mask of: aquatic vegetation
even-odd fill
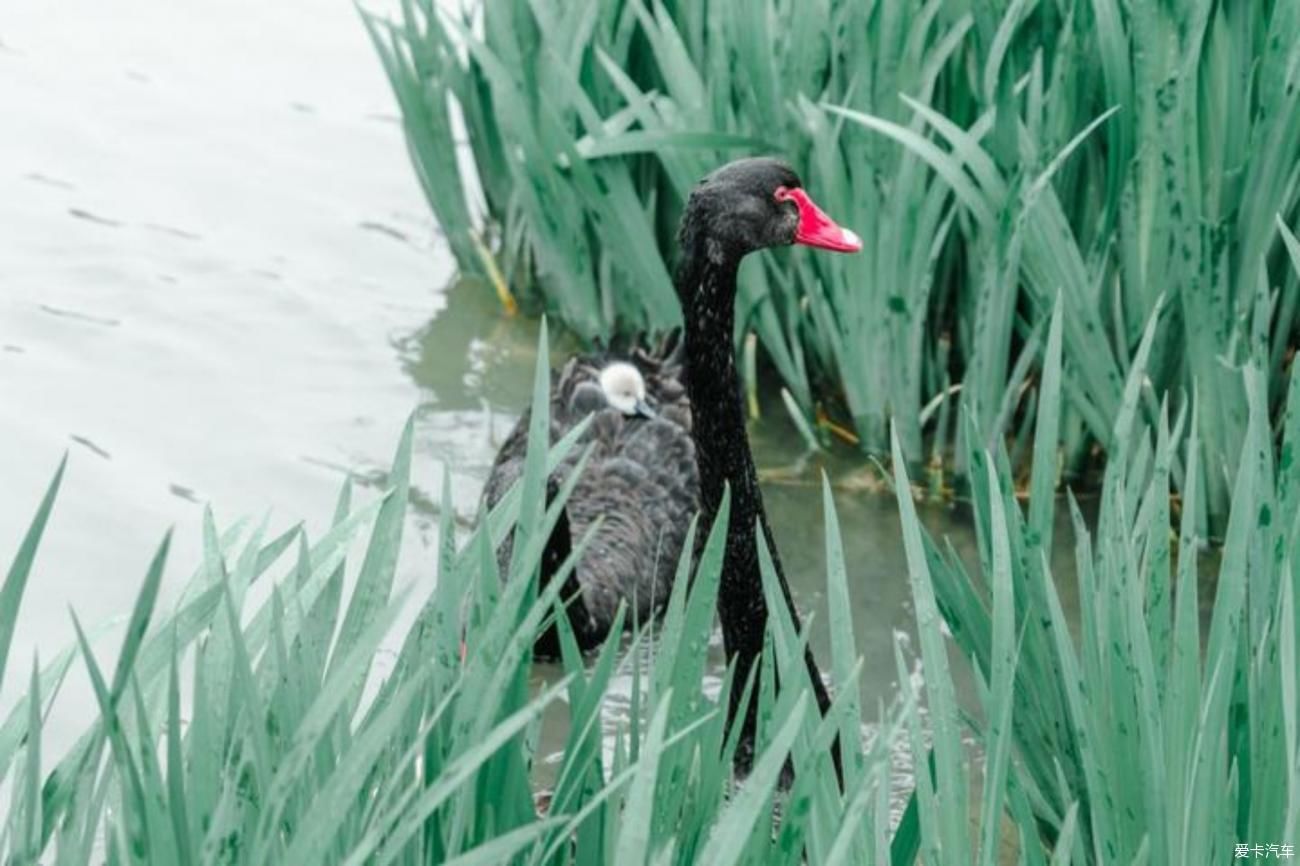
[[[404,0],[398,21],[365,18],[401,105],[411,156],[435,214],[467,272],[489,271],[472,217],[481,208],[502,270],[490,274],[585,338],[671,326],[679,320],[666,261],[684,197],[698,178],[731,156],[772,152],[793,160],[810,192],[867,241],[865,255],[836,261],[792,251],[766,254],[745,269],[736,332],[737,352],[752,334],[786,389],[785,404],[813,442],[852,437],[868,454],[888,455],[891,421],[909,466],[946,451],[971,481],[961,417],[973,414],[987,444],[1007,437],[1017,466],[1028,462],[1048,317],[1058,298],[1064,306],[1062,389],[1066,408],[1056,429],[1066,474],[1085,470],[1097,445],[1109,452],[1132,356],[1149,320],[1158,320],[1139,417],[1155,426],[1162,400],[1185,412],[1197,388],[1220,396],[1198,412],[1199,527],[1223,525],[1249,412],[1238,378],[1249,363],[1264,375],[1270,406],[1283,399],[1300,287],[1286,260],[1300,262],[1294,231],[1300,198],[1300,13],[1288,2],[1129,4],[1108,0],[978,3],[835,0],[738,2],[486,0],[460,15],[427,0]]]
[[[1095,525],[1091,531],[1072,497],[1069,502],[1074,527],[1080,623],[1068,623],[1045,553],[1052,548],[1054,456],[1050,447],[1036,447],[1027,514],[1015,501],[1006,453],[971,452],[975,519],[980,538],[980,577],[972,577],[957,557],[918,531],[909,495],[900,496],[919,619],[933,614],[930,585],[956,644],[976,668],[982,704],[970,718],[986,756],[983,796],[1005,804],[1021,830],[1035,826],[1065,854],[1054,863],[1227,862],[1242,845],[1294,846],[1300,826],[1300,758],[1296,734],[1300,707],[1296,636],[1300,621],[1300,573],[1295,556],[1300,535],[1300,478],[1292,457],[1300,443],[1300,384],[1293,379],[1287,396],[1281,456],[1275,461],[1267,411],[1267,384],[1262,370],[1248,364],[1237,392],[1250,408],[1223,549],[1208,599],[1198,578],[1204,539],[1196,527],[1194,498],[1205,495],[1196,469],[1199,404],[1175,414],[1164,404],[1153,428],[1138,421],[1145,369],[1158,336],[1154,321],[1144,331],[1120,404]],[[939,730],[945,712],[957,724],[943,675],[926,685],[936,724],[936,788],[918,787],[922,799],[948,792],[939,809],[963,814],[968,777]],[[1059,306],[1049,326],[1037,442],[1051,442],[1061,415],[1065,317]],[[931,826],[924,847],[967,851],[963,830],[942,822]],[[944,661],[937,637],[926,643],[924,627],[922,648],[929,675]],[[1170,494],[1182,474],[1181,515],[1172,510]],[[1179,444],[1189,437],[1188,463],[1178,467]],[[980,830],[981,843],[998,829],[987,823]]]
[[[412,430],[404,432],[384,495],[358,506],[345,486],[330,531],[312,543],[298,527],[268,540],[262,527],[205,525],[202,562],[171,613],[156,604],[168,548],[166,539],[149,567],[112,672],[103,670],[80,624],[78,646],[32,672],[29,691],[0,728],[0,779],[10,782],[1,845],[6,862],[114,863],[912,863],[1001,862],[1074,863],[1223,861],[1238,843],[1294,844],[1300,824],[1300,756],[1297,752],[1297,570],[1300,398],[1292,388],[1281,461],[1272,458],[1262,376],[1248,368],[1245,394],[1252,411],[1207,635],[1199,622],[1194,508],[1184,506],[1179,533],[1170,539],[1170,490],[1179,440],[1196,434],[1195,409],[1147,430],[1138,422],[1141,372],[1127,381],[1115,433],[1124,445],[1108,468],[1094,534],[1075,515],[1083,618],[1075,633],[1066,622],[1043,553],[1051,544],[1054,449],[1037,447],[1027,513],[1013,496],[1006,452],[971,452],[982,561],[974,573],[927,537],[917,517],[902,459],[894,467],[925,671],[924,696],[915,693],[900,649],[901,700],[880,711],[881,729],[864,745],[858,690],[847,568],[829,485],[825,487],[828,623],[835,703],[826,717],[817,714],[797,634],[782,604],[770,557],[761,556],[772,612],[760,682],[757,756],[750,778],[735,782],[724,709],[704,688],[705,651],[713,626],[728,511],[708,528],[692,580],[677,580],[665,618],[623,648],[616,635],[585,660],[557,607],[558,580],[538,594],[537,572],[546,538],[572,483],[548,507],[545,476],[575,446],[575,434],[545,449],[546,354],[543,342],[532,410],[539,419],[521,481],[459,546],[445,492],[436,585],[424,600],[392,587],[406,508]],[[42,721],[73,663],[89,671],[99,713],[73,748],[51,765],[42,744]],[[0,671],[4,671],[21,599],[59,488],[60,468],[0,588]],[[1048,328],[1038,442],[1049,442],[1063,411],[1063,314],[1058,307]],[[544,803],[532,783],[541,714],[556,702],[566,705],[567,736]],[[905,814],[891,816],[890,746],[900,736],[929,757]],[[566,677],[540,689],[529,684],[533,638],[555,616]],[[939,617],[977,673],[980,707],[959,707]],[[600,703],[624,665],[632,677],[631,713],[609,741]],[[379,645],[405,604],[420,605],[391,665],[377,665]],[[515,530],[510,580],[500,581],[492,545]],[[832,772],[830,745],[838,736],[845,749],[843,791]],[[1133,361],[1143,370],[1156,337],[1151,324]],[[788,790],[778,786],[787,760],[796,772]],[[368,532],[359,568],[348,555]]]
[[[0,776],[9,779],[8,816],[0,843],[6,862],[116,863],[419,863],[796,862],[805,848],[816,861],[890,862],[888,730],[865,751],[859,744],[858,700],[846,687],[833,719],[822,721],[805,677],[798,633],[775,618],[769,634],[784,686],[777,694],[771,674],[759,683],[759,745],[752,775],[734,790],[724,710],[706,692],[703,674],[720,576],[727,511],[710,527],[693,580],[679,579],[643,670],[636,647],[653,637],[643,630],[625,654],[616,632],[591,660],[581,657],[566,617],[557,618],[567,677],[535,691],[530,684],[533,636],[555,615],[558,590],[583,542],[540,596],[536,577],[545,540],[572,483],[547,507],[545,477],[575,444],[575,434],[546,451],[547,369],[544,342],[534,389],[532,443],[520,482],[459,546],[445,491],[436,588],[422,601],[392,587],[409,492],[410,426],[398,447],[386,494],[358,507],[345,486],[327,535],[313,542],[297,527],[267,541],[261,527],[205,525],[203,560],[172,613],[155,604],[169,548],[165,540],[148,570],[113,670],[105,672],[80,625],[78,646],[32,674],[30,691],[0,730]],[[100,712],[74,747],[51,767],[42,745],[43,718],[73,663],[86,666]],[[59,470],[0,592],[0,662],[7,654],[13,622],[60,483]],[[532,782],[541,713],[557,701],[566,704],[567,738],[543,805]],[[601,702],[618,667],[630,664],[634,683],[631,715],[608,751]],[[827,745],[840,725],[851,734],[855,769],[849,797],[835,786]],[[379,649],[404,604],[420,606],[391,664],[378,665]],[[838,619],[836,667],[852,682],[852,624]],[[501,582],[492,550],[508,531],[516,532],[508,579]],[[776,793],[787,760],[799,773],[791,791]],[[789,817],[773,833],[772,802],[779,796]],[[359,568],[347,558],[369,530]],[[834,593],[847,593],[842,566],[832,579]]]

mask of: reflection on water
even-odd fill
[[[203,504],[211,503],[221,521],[267,512],[276,531],[302,516],[319,532],[345,475],[379,486],[402,423],[414,409],[418,426],[413,509],[398,581],[429,588],[437,493],[448,470],[459,524],[471,522],[494,450],[528,397],[538,323],[504,319],[488,287],[469,281],[449,285],[452,270],[409,168],[387,87],[351,5],[243,0],[123,0],[115,4],[67,0],[55,11],[39,0],[7,3],[0,61],[0,105],[11,122],[0,142],[0,420],[0,559],[8,558],[61,454],[71,454],[69,474],[22,610],[11,670],[22,670],[37,649],[46,660],[71,641],[69,604],[90,621],[127,614],[153,548],[169,524],[178,528],[167,585],[174,593],[196,555]],[[892,642],[913,628],[897,515],[890,497],[840,491],[836,499],[843,528],[866,711],[895,694]],[[820,468],[840,479],[854,464],[841,456],[764,490],[796,601],[817,623],[825,623]],[[752,435],[760,467],[784,468],[803,455],[781,409],[771,405]],[[52,750],[62,749],[87,721],[78,708],[91,705],[85,682],[72,681],[47,730]],[[972,560],[973,536],[961,512],[925,510],[930,527]],[[625,716],[630,678],[616,681],[609,718]],[[10,676],[0,701],[7,708],[25,678]],[[826,631],[813,625],[814,649],[826,657]],[[544,747],[553,748],[561,734],[552,718]],[[98,647],[111,665],[116,635]],[[721,671],[721,648],[715,645],[712,675]],[[572,351],[561,336],[552,355]]]

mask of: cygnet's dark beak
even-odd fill
[[[642,418],[651,419],[657,417],[657,413],[645,399],[638,399],[634,406],[634,413]]]

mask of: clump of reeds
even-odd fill
[[[664,619],[633,636],[627,652],[618,634],[585,660],[561,615],[564,679],[537,692],[528,684],[533,638],[558,611],[558,587],[583,550],[580,542],[557,579],[539,591],[537,566],[569,486],[547,507],[546,476],[579,440],[580,428],[548,450],[545,334],[534,389],[528,466],[518,486],[459,543],[445,491],[435,587],[421,600],[392,587],[408,499],[411,428],[406,428],[383,496],[358,507],[345,485],[329,532],[313,542],[297,527],[267,541],[262,528],[239,525],[223,533],[206,520],[202,561],[173,611],[156,605],[169,547],[165,540],[147,572],[112,672],[103,670],[80,623],[78,646],[32,672],[29,691],[0,728],[0,781],[9,781],[0,847],[5,862],[235,864],[577,864],[988,863],[1014,849],[1023,863],[1226,862],[1238,843],[1293,844],[1300,821],[1297,529],[1300,525],[1300,385],[1291,388],[1280,461],[1273,461],[1263,373],[1248,366],[1242,388],[1250,413],[1207,633],[1198,620],[1198,535],[1190,502],[1172,539],[1169,489],[1181,470],[1187,497],[1200,496],[1195,461],[1176,467],[1178,442],[1197,435],[1196,408],[1140,423],[1143,377],[1158,330],[1148,323],[1122,395],[1094,533],[1074,513],[1082,617],[1075,630],[1065,619],[1045,553],[1052,546],[1055,428],[1064,413],[1064,313],[1049,322],[1027,512],[1017,502],[1004,449],[969,451],[981,561],[974,575],[922,530],[895,436],[895,478],[924,665],[924,696],[915,694],[900,650],[900,700],[859,695],[849,575],[829,486],[825,488],[827,623],[834,705],[819,715],[802,658],[807,635],[795,632],[765,556],[769,663],[760,666],[756,760],[749,778],[734,779],[724,706],[703,687],[728,518],[724,507],[693,564],[684,558]],[[97,702],[85,734],[53,763],[42,746],[43,719],[74,662],[88,670]],[[0,673],[5,670],[18,609],[60,484],[60,468],[0,588]],[[568,729],[547,807],[539,814],[533,788],[540,715],[558,699],[566,703]],[[917,756],[916,789],[900,823],[891,819],[890,744],[903,735]],[[630,711],[608,750],[599,709],[614,675],[626,664],[632,679]],[[941,619],[976,674],[978,706],[958,705]],[[376,669],[377,650],[404,604],[420,605],[392,664]],[[515,531],[510,574],[502,580],[493,548]],[[863,746],[862,705],[879,707],[881,731]],[[843,788],[832,769],[831,743],[843,746]],[[268,580],[267,601],[250,610],[250,589]],[[359,566],[347,553],[368,532]],[[650,663],[637,650],[654,629]],[[794,782],[779,786],[788,760]]]
[[[476,231],[489,230],[513,289],[585,338],[672,326],[679,317],[669,277],[677,217],[688,189],[709,169],[732,157],[761,152],[788,157],[829,212],[867,238],[864,253],[851,258],[765,253],[743,272],[736,346],[753,333],[789,394],[786,406],[825,443],[847,425],[866,453],[887,455],[891,420],[909,466],[926,460],[928,438],[966,474],[963,415],[974,415],[986,446],[1001,437],[1021,443],[1010,455],[1027,461],[1048,318],[1058,301],[1063,307],[1063,415],[1056,431],[1066,474],[1088,470],[1097,447],[1108,451],[1133,355],[1148,321],[1158,318],[1140,416],[1154,426],[1162,400],[1185,412],[1196,390],[1217,396],[1198,412],[1199,527],[1221,527],[1249,414],[1237,381],[1247,363],[1259,368],[1272,406],[1283,398],[1300,286],[1286,259],[1300,263],[1293,229],[1300,214],[1300,15],[1289,0],[1152,4],[1096,0],[970,3],[965,0],[746,0],[742,2],[486,0],[459,14],[428,0],[404,0],[399,20],[366,19],[402,108],[411,156],[434,211],[465,270],[486,270]],[[476,226],[464,192],[481,187],[488,223]],[[934,411],[951,400],[961,411]]]

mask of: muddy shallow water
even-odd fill
[[[495,447],[526,398],[535,354],[536,322],[504,318],[492,293],[474,282],[458,282],[408,165],[392,100],[352,4],[197,0],[180,7],[157,0],[45,3],[11,0],[0,23],[0,105],[8,121],[0,145],[0,561],[8,561],[61,455],[70,454],[68,475],[27,593],[0,705],[10,707],[34,652],[47,659],[72,640],[69,606],[89,623],[128,614],[148,560],[167,526],[177,530],[165,591],[174,594],[197,559],[201,510],[209,502],[220,522],[268,514],[276,531],[302,519],[318,531],[346,474],[376,491],[407,415],[417,416],[416,495],[397,580],[428,589],[437,520],[430,505],[449,464],[459,517],[470,520]],[[896,511],[891,497],[841,491],[836,497],[846,545],[866,708],[895,693],[891,642],[913,626]],[[821,500],[814,463],[802,476],[765,486],[768,507],[797,600],[823,623]],[[800,456],[800,441],[776,409],[753,429],[757,462],[766,469],[786,467]],[[73,677],[56,708],[48,738],[56,751],[83,727],[92,704],[85,683]],[[930,526],[969,552],[974,537],[957,511],[927,510]],[[96,648],[110,663],[118,637],[110,633]]]

